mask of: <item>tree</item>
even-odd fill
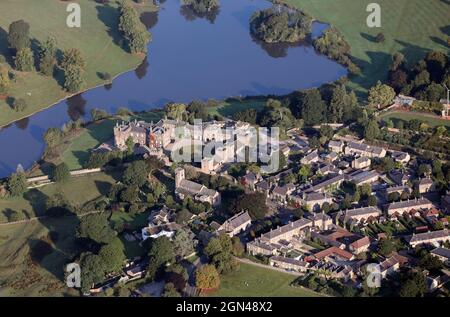
[[[77,238],[85,239],[89,239],[99,244],[103,244],[111,242],[118,234],[111,228],[106,214],[102,213],[97,213],[95,214],[90,214],[80,218],[80,222],[77,228],[76,233]]]
[[[83,70],[85,69],[86,63],[80,50],[76,48],[70,48],[72,49],[68,49],[63,52],[63,58],[61,64],[61,69],[66,70],[71,67],[77,67]]]
[[[102,258],[98,255],[94,254],[90,252],[86,252],[81,254],[80,258],[81,278],[81,289],[83,293],[89,292],[93,285],[104,281],[105,275],[105,270],[104,265],[105,263]]]
[[[30,27],[28,23],[22,20],[21,20],[10,23],[8,37],[9,48],[12,49],[15,53],[21,50],[30,46],[30,40],[29,33]]]
[[[293,10],[289,12],[285,10],[277,10],[274,8],[269,8],[267,9],[258,11],[253,14],[250,21],[250,29],[252,34],[256,37],[268,43],[285,42],[296,42],[306,37],[311,31],[312,19],[299,10]]]
[[[131,203],[133,203],[139,200],[139,188],[135,185],[129,185],[121,192],[120,197],[121,201]]]
[[[152,241],[151,247],[149,253],[149,264],[147,272],[147,276],[151,279],[154,279],[158,273],[162,271],[164,265],[173,261],[175,257],[175,255],[171,241],[166,236],[162,236]]]
[[[56,182],[63,182],[67,181],[70,177],[70,171],[66,163],[62,162],[64,163],[59,164],[54,168],[53,173],[53,180]]]
[[[219,274],[216,269],[213,265],[204,265],[197,269],[196,274],[196,287],[202,291],[219,289],[220,285],[220,278]]]
[[[151,39],[151,35],[146,29],[144,24],[140,21],[139,16],[134,8],[129,1],[123,1],[120,7],[119,29],[123,34],[126,41],[129,49],[131,53],[147,53],[147,45]]]
[[[46,41],[41,45],[39,55],[39,68],[41,73],[47,76],[52,76],[57,62],[55,55],[56,55],[57,43],[56,39],[53,37],[48,37]]]
[[[319,89],[313,89],[305,92],[301,104],[301,116],[304,121],[306,125],[313,125],[321,123],[325,121],[326,105],[322,98]]]
[[[188,209],[184,208],[177,212],[175,221],[179,224],[185,224],[191,219],[193,215]]]
[[[186,112],[186,106],[185,104],[177,103],[170,103],[165,106],[165,112],[168,118],[170,118],[176,120],[183,120],[183,117]]]
[[[15,59],[15,65],[17,70],[20,71],[26,72],[30,72],[34,70],[34,58],[33,53],[30,48],[26,47],[21,49],[17,52]]]
[[[376,206],[377,204],[377,199],[375,195],[370,195],[368,198],[368,205],[371,206]]]
[[[181,258],[183,258],[195,252],[195,246],[194,239],[195,235],[187,228],[182,228],[178,230],[177,230],[174,236],[173,241],[173,247],[175,254]]]
[[[396,247],[396,246],[393,240],[388,238],[384,238],[380,240],[378,244],[377,250],[380,254],[384,256],[388,256],[393,252],[397,250]]]
[[[9,88],[10,88],[10,78],[9,73],[7,68],[5,67],[0,66],[0,94],[4,94],[7,93]]]
[[[107,273],[118,273],[122,271],[126,257],[124,253],[124,247],[121,240],[117,237],[115,237],[107,244],[102,246],[99,252],[99,255],[104,263],[104,268]]]
[[[426,293],[428,288],[426,279],[423,273],[411,270],[402,274],[400,278],[400,285],[399,295],[402,297],[422,297]]]
[[[218,237],[212,238],[204,249],[205,255],[207,255],[211,263],[215,265],[219,273],[224,274],[230,273],[235,271],[239,268],[237,261],[233,257],[232,253],[233,251],[233,247],[231,239],[228,235],[222,234]]]
[[[235,205],[232,209],[235,213],[239,212],[243,210],[247,210],[252,218],[253,220],[259,219],[263,219],[266,215],[268,211],[268,208],[266,204],[266,198],[264,194],[265,193],[254,192],[250,193],[246,193],[237,198]]]
[[[235,236],[231,238],[232,242],[232,253],[234,256],[241,257],[245,252],[245,248],[239,237]]]
[[[368,123],[364,128],[364,138],[369,141],[371,141],[378,137],[378,136],[380,132],[378,123],[375,119],[371,119]]]
[[[84,82],[83,73],[84,73],[82,68],[77,66],[70,66],[64,69],[64,87],[68,92],[73,93],[79,92],[82,88],[84,84]]]
[[[12,108],[17,112],[21,112],[27,109],[27,103],[24,99],[20,98],[19,99],[15,99],[13,103]]]
[[[395,92],[393,88],[385,84],[382,84],[379,80],[376,85],[371,88],[370,87],[368,99],[369,104],[381,108],[385,107],[391,104],[395,96]]]
[[[44,136],[44,140],[47,146],[47,147],[51,148],[55,146],[60,143],[63,136],[63,134],[61,130],[56,128],[50,128],[45,132]]]
[[[161,296],[164,297],[181,297],[181,295],[175,287],[176,286],[172,283],[166,283],[165,288],[164,286],[164,291]]]
[[[109,117],[109,115],[107,111],[106,110],[94,108],[94,109],[91,110],[91,116],[93,121],[97,121],[105,119]],[[132,138],[130,136],[127,140],[128,142],[128,139],[131,139],[132,142]],[[134,147],[134,142],[133,145]]]
[[[425,164],[420,164],[418,168],[417,172],[419,176],[426,176],[430,174],[431,172],[429,165]]]
[[[8,179],[7,183],[7,187],[9,192],[12,197],[16,197],[20,196],[26,191],[27,187],[27,180],[25,174],[22,172],[18,172],[11,174],[11,175]]]
[[[143,185],[144,185],[147,180],[148,174],[147,166],[143,160],[139,160],[131,163],[126,169],[124,173],[122,178],[123,182],[127,185],[135,185],[139,187]]]

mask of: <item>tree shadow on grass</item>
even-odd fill
[[[371,34],[361,32],[360,35],[365,39],[371,42],[375,43],[377,42],[376,37],[377,36],[369,35]]]
[[[42,218],[38,221],[48,230],[48,234],[29,240],[30,256],[33,263],[48,271],[60,282],[64,282],[64,272],[66,264],[73,262],[81,250],[76,240],[76,229],[79,223],[79,219],[73,212],[66,210],[64,216],[58,217],[52,217]]]
[[[96,180],[95,183],[96,186],[98,191],[100,192],[102,196],[107,196],[110,191],[112,187],[112,184],[108,182],[102,181],[100,181]]]
[[[4,56],[6,61],[12,66],[13,64],[13,59],[10,51],[8,47],[8,35],[7,31],[0,27],[0,55]]]
[[[107,28],[108,35],[113,39],[114,44],[120,47],[124,46],[123,45],[123,39],[118,28],[119,20],[119,10],[109,5],[96,6],[97,12],[97,16],[104,24]]]
[[[45,210],[46,202],[48,198],[48,196],[37,189],[31,189],[26,192],[23,196],[24,199],[28,201],[32,208],[32,210],[35,216],[42,216],[45,214]]]

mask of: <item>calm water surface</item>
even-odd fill
[[[211,98],[220,99],[232,96],[270,94],[285,94],[297,89],[318,86],[325,82],[332,81],[346,74],[346,70],[336,63],[316,53],[310,45],[305,44],[283,45],[267,45],[254,40],[249,33],[249,17],[257,10],[269,7],[271,3],[261,0],[222,0],[220,10],[208,16],[198,17],[189,9],[181,6],[179,0],[168,0],[161,4],[161,10],[158,14],[148,13],[143,15],[142,20],[151,30],[154,39],[149,45],[149,55],[147,60],[136,70],[120,76],[111,85],[94,89],[59,104],[0,130],[0,177],[6,176],[17,168],[18,163],[28,168],[41,157],[44,148],[43,135],[49,127],[60,127],[69,120],[84,117],[88,119],[91,108],[102,108],[112,113],[124,106],[134,110],[143,110],[159,107],[170,101],[187,102],[196,99],[205,100]],[[321,33],[325,26],[320,24],[314,24],[313,38]]]

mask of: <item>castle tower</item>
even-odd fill
[[[181,181],[185,179],[185,170],[182,168],[176,168],[175,173],[175,185],[177,189],[180,186],[181,182]]]

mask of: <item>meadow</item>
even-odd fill
[[[260,296],[265,297],[317,297],[322,295],[302,287],[289,286],[297,277],[289,274],[259,267],[251,264],[244,263],[240,263],[240,267],[237,272],[227,275],[221,277],[221,285],[218,291],[211,294],[209,296],[218,297],[256,297]]]
[[[403,53],[410,65],[418,61],[430,50],[438,50],[449,53],[450,47],[447,43],[447,39],[450,38],[450,0],[380,0],[375,2],[381,5],[381,28],[368,28],[366,21],[369,14],[366,10],[368,4],[375,1],[366,0],[280,0],[305,11],[321,22],[328,23],[340,30],[351,47],[353,60],[362,68],[362,74],[351,79],[350,86],[360,92],[365,92],[379,80],[385,79],[391,62],[391,56],[396,52]],[[379,32],[384,34],[386,40],[382,43],[376,43],[376,37]]]
[[[22,19],[30,24],[31,47],[36,52],[39,44],[51,36],[56,38],[60,55],[63,50],[71,48],[78,48],[86,61],[85,84],[84,89],[89,89],[106,83],[101,74],[108,73],[113,77],[135,68],[141,63],[143,56],[130,54],[121,47],[121,35],[117,27],[118,15],[117,5],[113,2],[109,5],[103,5],[90,0],[77,0],[81,7],[81,28],[68,28],[66,24],[67,12],[66,13],[67,2],[48,0],[33,1],[25,0],[1,0],[0,5],[0,11],[9,13],[0,15],[0,54],[6,57],[9,63],[13,63],[8,49],[7,34],[10,24],[14,21]],[[63,99],[67,98],[68,94],[61,88],[61,75],[54,78],[45,77],[35,72],[30,73],[18,73],[9,93],[9,97],[0,101],[0,127],[30,115],[54,104]],[[10,105],[12,98],[22,98],[26,101],[28,106],[24,112],[17,112],[11,109]],[[147,6],[146,10],[151,10],[155,8]]]

